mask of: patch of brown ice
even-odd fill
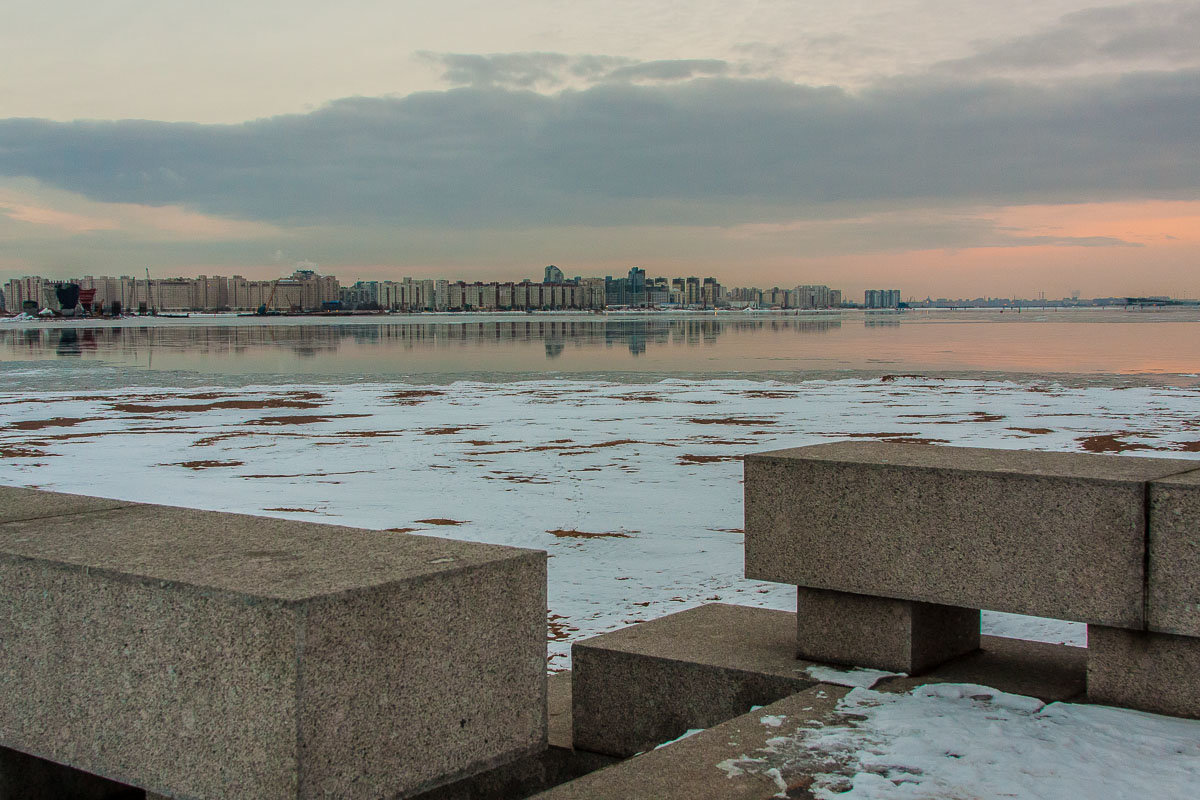
[[[546,531],[557,538],[586,539],[619,538],[630,538],[630,532],[587,532],[574,529],[554,529]]]

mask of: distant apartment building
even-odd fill
[[[24,310],[31,310],[35,313],[46,305],[45,297],[46,289],[50,287],[50,283],[40,276],[27,276],[20,278],[15,278],[8,281],[4,288],[5,308],[12,313],[20,313]],[[25,308],[27,303],[31,304],[29,308]]]
[[[110,313],[117,310],[144,313],[152,311],[253,311],[264,307],[274,311],[306,312],[339,307],[351,310],[418,311],[567,310],[598,310],[606,307],[645,308],[677,307],[699,309],[760,307],[786,309],[838,308],[843,300],[841,292],[823,285],[800,285],[792,289],[745,287],[726,289],[715,277],[649,277],[644,269],[633,266],[625,277],[566,278],[561,269],[551,264],[545,268],[542,282],[473,282],[438,279],[361,280],[343,288],[334,276],[323,276],[310,269],[296,269],[290,276],[273,280],[251,280],[239,275],[186,278],[157,278],[90,276],[75,280],[95,310]],[[26,302],[36,310],[43,308],[58,309],[54,290],[59,283],[34,275],[8,281],[3,287],[9,312],[18,313]],[[868,307],[897,307],[899,290],[872,290],[867,293]]]
[[[734,287],[727,290],[726,297],[727,304],[732,308],[742,309],[745,308],[757,308],[762,306],[763,302],[763,291],[756,287]]]
[[[353,310],[378,310],[412,312],[423,311],[565,310],[570,309],[599,309],[605,307],[604,279],[595,278],[564,280],[553,282],[474,282],[439,280],[416,280],[405,278],[401,281],[360,281],[342,289],[340,295],[343,307]]]
[[[94,292],[91,304],[95,310],[107,313],[126,311],[145,313],[152,311],[184,312],[193,311],[253,311],[266,304],[273,310],[319,311],[326,303],[338,300],[338,283],[336,277],[319,275],[311,270],[298,270],[289,277],[273,281],[252,281],[239,276],[200,276],[196,278],[164,278],[148,279],[129,276],[86,276],[68,281],[78,284],[83,292]],[[8,281],[6,292],[10,299],[10,306],[19,311],[25,301],[35,302],[39,308],[47,307],[55,309],[54,289],[56,282],[36,275]]]
[[[864,307],[868,309],[891,309],[898,308],[900,304],[900,291],[897,289],[867,289],[864,294]]]

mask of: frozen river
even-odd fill
[[[898,325],[853,315],[841,318],[563,317],[331,322],[323,320],[161,320],[104,325],[8,323],[0,332],[0,483],[539,548],[550,552],[551,669],[566,666],[571,640],[713,600],[783,608],[794,607],[794,589],[742,580],[741,454],[846,438],[1200,458],[1200,361],[1195,354],[1200,323],[1185,314],[1128,316],[1045,321],[907,317]],[[988,613],[988,631],[1082,644],[1081,627]],[[1098,369],[1105,346],[1123,368]]]

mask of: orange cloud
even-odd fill
[[[0,215],[16,222],[48,227],[73,235],[104,231],[122,232],[134,240],[216,241],[259,238],[279,235],[281,231],[275,226],[265,223],[213,216],[189,210],[180,206],[151,206],[138,204],[93,201],[76,194],[52,189],[25,181],[15,189],[0,188]]]
[[[57,228],[68,233],[81,233],[100,230],[114,230],[120,228],[119,224],[112,220],[78,214],[46,207],[21,203],[0,203],[0,213],[15,221]]]

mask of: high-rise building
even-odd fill
[[[900,303],[900,291],[897,289],[870,289],[865,291],[864,296],[864,307],[868,309],[881,309],[898,308]]]
[[[543,282],[547,284],[562,284],[564,281],[564,274],[561,269],[554,265],[545,266]]]

